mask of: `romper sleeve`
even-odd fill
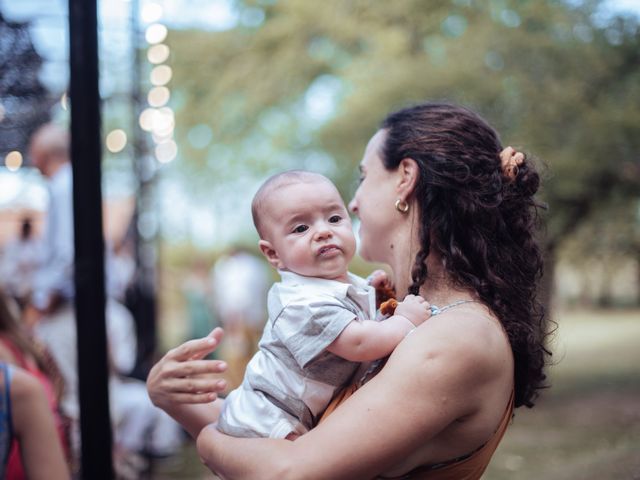
[[[318,296],[310,301],[300,302],[292,302],[284,307],[274,322],[274,333],[290,352],[301,368],[305,366],[323,352],[342,332],[350,322],[356,319],[357,315],[332,297],[322,297]]]

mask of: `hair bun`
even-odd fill
[[[518,171],[514,179],[511,183],[514,190],[518,192],[519,195],[531,197],[531,196],[535,195],[539,188],[540,184],[540,179],[539,175],[535,169],[531,167],[528,158],[525,158],[518,168]]]

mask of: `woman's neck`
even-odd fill
[[[437,277],[433,278],[430,274],[428,278],[420,289],[420,295],[424,297],[431,305],[442,307],[463,300],[477,300],[477,294],[469,289],[461,288],[455,285],[449,277]]]
[[[419,294],[431,304],[441,307],[462,300],[477,300],[477,294],[471,290],[457,286],[451,277],[445,270],[440,258],[432,252],[427,259],[427,268],[428,274],[426,280],[420,287]],[[389,263],[394,274],[397,299],[401,299],[405,297],[412,282],[411,275],[417,252],[416,248],[396,248]],[[399,246],[403,244],[399,242],[395,245]]]
[[[393,273],[397,299],[402,299],[407,295],[409,287],[413,283],[411,275],[414,265],[416,256],[420,249],[420,240],[416,216],[416,209],[414,208],[410,217],[403,223],[393,228],[394,235],[391,240],[388,256],[385,262],[390,266]],[[430,303],[440,307],[461,300],[472,300],[477,299],[477,295],[473,290],[462,288],[456,285],[449,273],[445,270],[442,258],[432,248],[426,260],[427,266],[427,276],[418,293]]]
[[[385,261],[390,267],[393,273],[395,289],[397,298],[402,299],[407,295],[409,286],[411,285],[411,271],[414,264],[417,251],[406,239],[408,235],[402,232],[398,232],[392,242],[390,248],[389,258]]]

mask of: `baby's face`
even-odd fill
[[[270,242],[277,255],[277,260],[272,262],[276,267],[306,276],[347,281],[347,273],[348,265],[355,252],[356,244],[351,221],[343,201],[334,185],[328,181],[320,181],[293,183],[280,187],[269,195],[265,209],[264,221],[265,239]]]

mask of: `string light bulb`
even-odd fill
[[[160,64],[166,61],[170,54],[170,50],[168,46],[164,44],[160,43],[151,46],[147,52],[147,58],[150,63],[155,64]]]
[[[22,154],[18,151],[10,151],[5,158],[5,165],[9,171],[14,172],[21,168],[23,162],[23,158]]]
[[[172,76],[172,70],[170,66],[164,65],[158,65],[151,70],[150,77],[150,81],[152,85],[157,86],[163,86],[167,84],[171,80]]]
[[[168,34],[168,30],[166,26],[162,24],[158,23],[151,24],[146,30],[145,35],[146,41],[150,44],[158,44],[164,41]]]
[[[115,129],[108,134],[105,141],[108,150],[113,153],[117,153],[123,150],[127,143],[127,137],[125,132],[121,129]]]

